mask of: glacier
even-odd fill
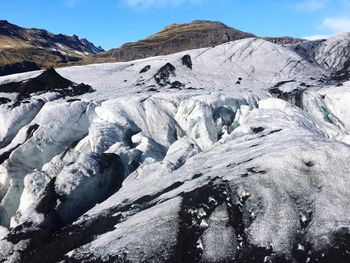
[[[0,77],[0,261],[13,262],[348,262],[350,246],[350,170],[348,163],[350,156],[350,81],[347,77],[349,34],[340,34],[323,41],[311,41],[284,46],[253,38],[240,40],[213,47],[127,62],[78,66],[31,72]],[[33,91],[17,91],[16,87],[40,78],[46,84]],[[52,88],[43,77],[69,79],[69,87]],[[92,88],[74,92],[81,84]]]

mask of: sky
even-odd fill
[[[220,21],[232,27],[261,36],[286,36],[309,38],[317,38],[334,34],[339,32],[350,31],[350,0],[0,0],[0,19],[5,20],[23,27],[43,28],[51,32],[71,35],[75,34],[82,38],[86,38],[95,44],[100,45],[107,50],[113,48],[118,47],[124,43],[142,39],[159,31],[169,24],[190,22],[194,20],[211,20]]]

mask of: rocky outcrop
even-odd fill
[[[36,63],[28,61],[22,61],[24,62],[19,62],[11,64],[7,64],[1,67],[0,68],[0,76],[8,75],[14,73],[14,72],[19,73],[30,71],[39,70],[40,68]]]
[[[68,96],[74,96],[81,95],[85,93],[89,93],[94,91],[90,86],[82,83],[78,84],[74,83],[71,81],[60,76],[53,68],[49,68],[37,77],[27,80],[19,82],[12,82],[0,85],[0,92],[5,93],[16,93],[18,103],[25,99],[29,98],[33,93],[39,94],[49,92],[55,92],[59,94],[63,97]]]
[[[290,37],[286,36],[281,36],[283,37],[263,37],[263,39],[264,39],[275,44],[284,45],[291,44],[302,43],[306,41],[306,40],[303,39]]]

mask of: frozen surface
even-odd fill
[[[350,110],[349,106],[350,86],[348,80],[334,79],[339,70],[344,70],[345,59],[331,54],[330,49],[343,50],[348,38],[345,33],[323,42],[305,42],[303,52],[295,46],[282,47],[259,39],[245,39],[213,47],[130,62],[60,68],[57,73],[74,82],[91,85],[95,92],[66,98],[55,92],[33,94],[21,102],[13,93],[1,93],[4,102],[0,106],[0,259],[24,262],[181,262],[224,262],[235,259],[239,262],[267,262],[280,259],[293,263],[299,256],[307,262],[343,253],[350,236],[350,182],[348,161],[350,157]],[[41,71],[0,77],[0,84],[37,77]],[[188,54],[192,63],[192,69],[183,60]],[[316,57],[310,57],[312,49]]]

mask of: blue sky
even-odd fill
[[[350,31],[350,0],[0,0],[0,19],[4,19],[24,27],[31,27],[44,28],[54,33],[76,34],[80,37],[85,37],[96,44],[108,49],[119,46],[124,43],[141,39],[161,30],[164,26],[174,23],[181,23],[199,19],[214,20],[223,22],[228,25],[244,31],[251,32],[259,36],[272,36],[287,35],[295,37],[305,37],[323,35],[328,35],[344,31]]]

